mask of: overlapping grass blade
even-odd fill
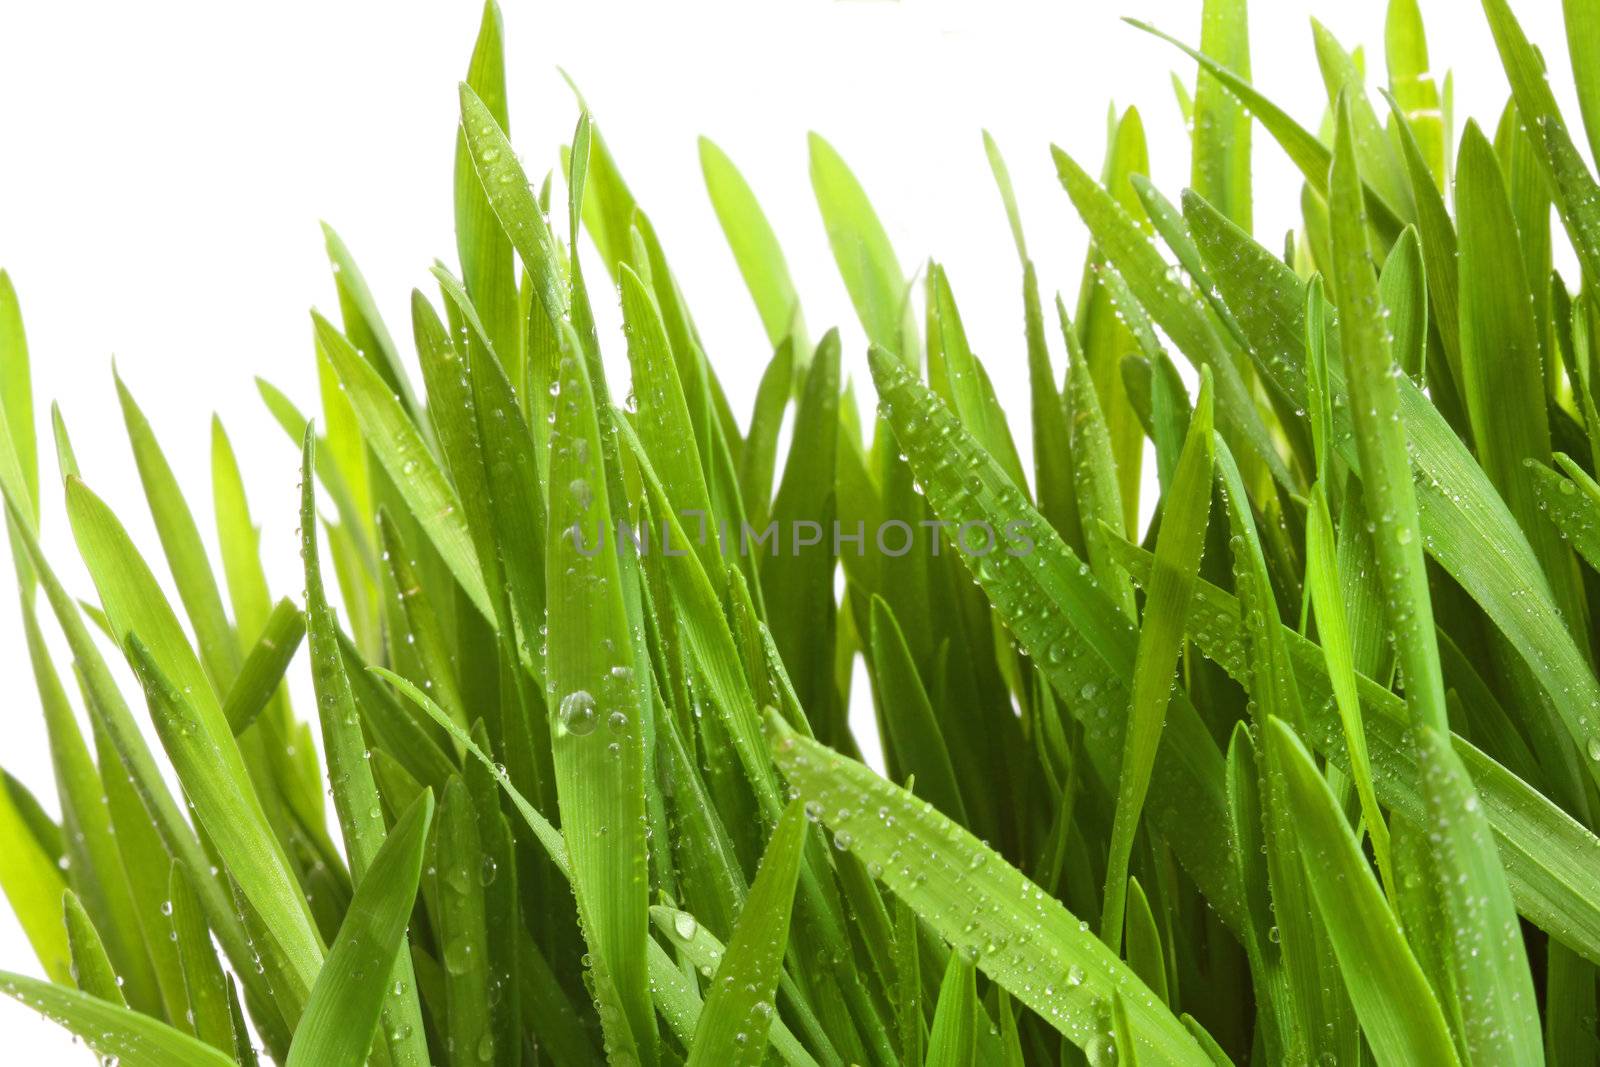
[[[1125,731],[1100,930],[1102,939],[1114,949],[1120,945],[1126,896],[1127,865],[1132,854],[1133,839],[1144,804],[1163,730],[1182,641],[1183,611],[1203,553],[1212,493],[1213,443],[1210,378],[1207,373],[1170,490],[1163,503],[1163,520],[1156,547],[1156,566],[1148,591],[1132,676],[1128,723]]]
[[[50,983],[8,972],[0,972],[0,991],[33,1008],[72,1031],[100,1055],[116,1061],[122,1067],[232,1067],[235,1060],[208,1045],[157,1020],[64,985]]]
[[[390,974],[405,942],[405,933],[422,870],[423,851],[433,814],[432,793],[426,791],[403,815],[375,856],[350,906],[328,958],[311,993],[288,1058],[289,1067],[361,1061],[367,1055],[390,986],[384,983],[364,980],[367,973]]]
[[[791,802],[774,830],[700,1016],[688,1060],[689,1067],[729,1063],[751,1067],[764,1059],[768,1028],[774,1015],[774,998],[788,940],[789,916],[800,869],[806,824],[800,802]]]
[[[1127,999],[1141,1053],[1156,1063],[1210,1063],[1184,1028],[1130,970],[1064,908],[970,834],[862,766],[794,733],[774,717],[768,727],[777,732],[774,753],[788,780],[835,834],[846,833],[853,852],[882,865],[884,885],[907,902],[977,968],[1003,986],[1081,1048],[1109,1042],[1109,996],[1119,989]]]
[[[1288,787],[1285,799],[1300,832],[1309,884],[1365,1033],[1379,1064],[1452,1064],[1458,1060],[1445,1017],[1381,892],[1332,793],[1298,739],[1282,720],[1271,720],[1266,729],[1268,758]]]

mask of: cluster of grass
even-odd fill
[[[703,144],[707,189],[774,348],[745,429],[732,413],[653,229],[587,114],[542,186],[510,149],[499,17],[491,2],[468,70],[455,163],[459,274],[436,265],[437,292],[411,296],[418,389],[348,250],[329,232],[339,321],[313,315],[319,417],[263,384],[266,404],[301,451],[303,598],[272,599],[234,453],[219,423],[211,456],[221,581],[151,427],[119,382],[126,424],[177,608],[111,510],[79,477],[64,423],[52,422],[72,533],[99,595],[92,605],[64,589],[39,542],[39,450],[17,299],[0,275],[0,479],[61,819],[8,776],[0,790],[0,881],[50,980],[0,972],[0,988],[58,1021],[120,1067],[285,1064],[1047,1064],[1595,1064],[1600,924],[1600,612],[1600,402],[1593,379],[1600,326],[1600,191],[1505,0],[1481,0],[1514,93],[1492,134],[1469,122],[1457,139],[1412,0],[1389,5],[1386,93],[1367,96],[1361,58],[1316,29],[1329,106],[1319,133],[1300,126],[1250,84],[1244,0],[1207,0],[1192,94],[1193,187],[1175,204],[1149,184],[1137,113],[1115,122],[1101,180],[1055,148],[1058,176],[1094,239],[1076,309],[1046,314],[1001,155],[986,143],[1020,261],[1019,347],[1031,387],[1031,458],[1021,454],[937,264],[910,282],[860,186],[826,142],[812,141],[812,180],[837,262],[868,338],[878,417],[863,427],[832,331],[813,346],[774,232],[729,158]],[[1303,223],[1280,248],[1251,238],[1250,142],[1257,123],[1303,172]],[[1600,150],[1600,0],[1565,0],[1571,56],[1591,145]],[[590,301],[606,285],[620,292],[632,389],[606,383]],[[887,778],[864,767],[846,715],[855,658],[865,659]],[[771,525],[868,532],[840,552],[747,543]],[[309,723],[293,712],[282,679],[304,641],[317,700]],[[655,538],[653,551],[591,547],[622,522]],[[585,280],[575,242],[586,231],[610,276]],[[1576,291],[1551,266],[1564,235],[1584,276]],[[131,665],[140,691],[119,693],[105,656]],[[1160,487],[1154,521],[1139,529],[1139,493]],[[53,661],[44,617],[63,635],[71,664]]]

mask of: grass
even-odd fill
[[[329,230],[338,312],[312,316],[320,394],[314,419],[266,382],[261,396],[300,455],[302,591],[271,590],[230,438],[213,426],[216,561],[134,395],[117,385],[158,547],[145,553],[79,474],[64,422],[52,411],[53,443],[73,538],[95,586],[93,603],[60,584],[39,531],[40,445],[19,301],[0,273],[0,483],[57,797],[38,800],[10,775],[0,785],[0,883],[47,978],[0,972],[0,989],[57,1021],[118,1067],[229,1064],[853,1064],[1600,1063],[1600,643],[1600,401],[1595,388],[1600,191],[1573,138],[1600,151],[1600,2],[1564,3],[1581,116],[1563,116],[1506,0],[1481,0],[1514,94],[1494,126],[1454,129],[1449,84],[1434,78],[1415,0],[1389,4],[1386,91],[1367,95],[1360,56],[1316,28],[1328,111],[1308,129],[1251,85],[1244,0],[1205,0],[1197,71],[1178,93],[1191,122],[1192,186],[1174,200],[1150,185],[1139,113],[1115,121],[1100,179],[1059,146],[1052,159],[1093,241],[1076,304],[1047,313],[1004,159],[984,138],[1022,280],[1016,360],[1029,374],[1026,456],[938,264],[909,279],[864,190],[827,142],[812,138],[810,171],[828,237],[865,334],[878,417],[862,426],[835,330],[813,341],[774,230],[729,155],[702,141],[706,187],[773,350],[746,421],[735,417],[655,234],[597,128],[582,114],[554,179],[533,183],[508,140],[500,14],[489,4],[463,87],[455,172],[458,269],[434,265],[437,292],[411,294],[416,383],[348,248]],[[1251,138],[1259,126],[1303,172],[1302,222],[1279,247],[1252,238]],[[863,765],[847,714],[855,659],[865,660],[886,776]],[[607,382],[590,300],[620,298],[630,383]],[[309,718],[291,708],[284,675],[308,659],[317,701]],[[608,274],[584,278],[583,232]],[[1137,521],[1146,488],[1159,490],[1153,521]]]

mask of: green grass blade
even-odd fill
[[[632,663],[621,657],[631,646],[615,545],[607,546],[615,535],[593,393],[583,358],[569,349],[561,365],[561,399],[551,437],[550,539],[546,551],[546,585],[549,597],[548,700],[556,716],[551,728],[563,833],[571,855],[573,883],[589,946],[609,1041],[615,1055],[631,1048],[648,1063],[654,1061],[654,1027],[647,986],[645,944],[648,935],[642,720]]]
[[[907,280],[886,233],[858,180],[835,149],[815,132],[809,138],[811,181],[834,257],[869,342],[897,354],[908,367],[919,366],[921,359],[915,321],[910,312]]]
[[[1563,0],[1563,10],[1567,42],[1580,109],[1593,154],[1600,156],[1600,5],[1591,0]]]
[[[223,608],[221,597],[192,513],[185,502],[172,471],[147,420],[119,375],[116,384],[126,426],[150,510],[185,611],[196,636],[201,658],[213,686],[220,692],[233,683],[240,661],[240,648]]]
[[[33,519],[37,521],[39,502],[39,483],[37,442],[34,418],[30,359],[19,302],[13,282],[5,270],[0,268],[0,403],[4,408],[4,419],[23,482],[27,489]]]
[[[67,986],[52,984],[9,972],[0,972],[0,992],[38,1011],[74,1033],[101,1056],[118,1063],[120,1067],[233,1067],[233,1059],[196,1039],[158,1021]]]
[[[1124,20],[1134,27],[1170,43],[1196,60],[1203,69],[1215,77],[1246,106],[1249,111],[1273,137],[1303,175],[1311,189],[1321,196],[1328,192],[1328,173],[1333,153],[1318,137],[1298,124],[1284,111],[1254,88],[1249,81],[1213,58],[1144,22],[1132,18]],[[1373,224],[1380,235],[1390,239],[1399,232],[1402,223],[1394,208],[1368,187],[1365,191],[1367,208]]]
[[[1307,752],[1284,722],[1272,719],[1266,730],[1267,757],[1288,787],[1285,798],[1299,832],[1309,882],[1365,1034],[1380,1064],[1450,1064],[1458,1062],[1445,1018],[1332,794]]]
[[[1094,237],[1098,248],[1117,268],[1142,305],[1196,368],[1209,367],[1216,380],[1217,423],[1236,445],[1238,451],[1265,464],[1284,485],[1292,482],[1233,362],[1213,328],[1198,297],[1175,279],[1173,272],[1128,213],[1067,154],[1053,145],[1052,152],[1059,178]]]
[[[568,299],[557,246],[525,172],[490,109],[465,82],[460,87],[461,128],[485,194],[502,227],[532,279],[535,295],[546,318],[553,324],[561,322],[568,310]]]
[[[1559,603],[1576,625],[1584,616],[1570,555],[1554,531],[1538,513],[1532,479],[1527,477],[1525,465],[1550,462],[1551,448],[1539,328],[1535,318],[1530,280],[1524,272],[1517,225],[1493,148],[1475,125],[1469,123],[1463,141],[1455,186],[1459,242],[1462,383],[1479,462],[1530,540]]]
[[[1589,959],[1600,963],[1600,877],[1593,866],[1600,855],[1600,840],[1527,783],[1458,737],[1455,744],[1479,790],[1518,906],[1532,922],[1580,950]],[[1377,683],[1357,677],[1376,792],[1381,804],[1418,822],[1424,817],[1415,755],[1403,699]],[[1327,759],[1350,771],[1342,725],[1336,713],[1325,658],[1318,647],[1286,627],[1285,632],[1308,719],[1308,738]],[[1188,636],[1203,653],[1239,681],[1247,678],[1240,606],[1231,595],[1201,579],[1189,606]],[[1151,554],[1127,544],[1124,560],[1135,581],[1146,580],[1151,566]],[[1404,887],[1399,845],[1393,849],[1397,880]]]
[[[634,271],[625,265],[620,268],[622,309],[627,334],[634,395],[637,399],[639,434],[668,495],[680,515],[699,515],[708,527],[714,519],[701,458],[697,453],[689,411],[661,314],[652,295]],[[722,575],[723,564],[718,535],[713,532],[696,538],[691,548],[698,553],[708,574]]]
[[[314,688],[317,695],[323,747],[327,759],[330,789],[358,895],[367,883],[387,837],[354,696],[339,643],[336,626],[324,592],[318,548],[313,473],[317,443],[312,427],[308,427],[303,441],[300,522],[306,598],[305,626],[308,631]],[[427,1064],[428,1057],[409,953],[399,952],[389,984],[404,992],[384,1001],[385,1035],[392,1062],[398,1067]]]
[[[489,1018],[490,958],[489,932],[486,921],[484,883],[480,880],[485,856],[477,826],[478,813],[463,778],[455,777],[448,782],[439,806],[436,830],[429,855],[429,873],[436,886],[436,927],[445,969],[445,1003],[448,1013],[447,1043],[455,1062],[467,1062],[472,1056],[487,1062],[495,1057],[495,1037]]]
[[[1418,516],[1400,411],[1400,398],[1390,371],[1394,366],[1387,331],[1379,316],[1378,282],[1366,257],[1366,212],[1355,167],[1354,133],[1350,133],[1349,107],[1341,106],[1333,170],[1330,177],[1330,214],[1333,219],[1334,283],[1341,302],[1341,336],[1350,390],[1350,418],[1355,425],[1355,443],[1370,513],[1378,522],[1372,536],[1385,586],[1387,613],[1406,680],[1406,701],[1414,721],[1440,729],[1449,729],[1434,633],[1434,613],[1427,588]]]
[[[106,938],[108,949],[127,984],[126,995],[135,1008],[153,1013],[159,1009],[155,975],[151,968],[118,845],[102,780],[46,647],[33,602],[23,601],[23,627],[45,723],[62,815],[62,859],[81,901]],[[18,814],[27,817],[26,810],[18,808]]]
[[[212,944],[210,931],[188,878],[179,863],[170,866],[168,898],[163,910],[170,912],[171,936],[178,946],[189,1008],[187,1019],[197,1037],[225,1053],[231,1053],[236,1044],[224,975]]]
[[[1427,285],[1419,237],[1415,228],[1407,227],[1389,253],[1379,277],[1380,300],[1387,314],[1393,335],[1392,348],[1402,370],[1416,381],[1421,382],[1424,369],[1428,337]]]
[[[223,701],[223,714],[236,737],[250,726],[274,697],[305,635],[305,616],[285,597],[276,604]]]
[[[1118,294],[1110,287],[1104,270],[1109,266],[1106,251],[1099,246],[1100,235],[1093,233],[1094,241],[1088,250],[1078,294],[1076,326],[1112,437],[1124,506],[1124,524],[1131,528],[1137,522],[1137,494],[1143,447],[1139,424],[1118,370],[1118,362],[1128,347],[1133,324],[1124,321]],[[1129,107],[1119,117],[1112,107],[1101,184],[1112,199],[1123,207],[1142,234],[1149,229],[1137,188],[1137,176],[1150,170],[1148,146],[1139,110]]]
[[[873,594],[871,600],[868,642],[881,723],[885,726],[887,744],[904,776],[916,779],[919,793],[945,814],[966,826],[968,820],[958,778],[925,687],[921,680],[899,624],[887,602]]]
[[[338,374],[374,455],[395,483],[411,512],[475,607],[489,620],[495,617],[484,584],[484,579],[458,498],[412,421],[377,372],[331,324],[314,313],[313,317],[318,343]]]
[[[59,868],[40,848],[8,793],[0,791],[0,848],[8,858],[0,871],[0,887],[45,972],[54,982],[71,983],[71,955],[60,914],[62,896],[67,887]]]
[[[1314,486],[1308,512],[1306,557],[1307,585],[1317,624],[1317,630],[1344,735],[1349,763],[1385,888],[1392,894],[1394,885],[1387,826],[1376,798],[1357,688],[1357,679],[1336,551],[1336,535],[1321,482]]]
[[[127,1006],[118,978],[99,934],[77,895],[69,889],[63,895],[63,916],[70,953],[71,973],[75,985],[84,992],[121,1007]]]
[[[1108,527],[1119,535],[1126,533],[1125,514],[1118,484],[1118,472],[1112,442],[1086,358],[1065,315],[1064,305],[1058,301],[1057,308],[1068,353],[1068,369],[1063,401],[1067,413],[1068,449],[1073,481],[1072,496],[1076,506],[1087,559],[1096,577],[1129,619],[1136,617],[1132,585],[1112,560],[1106,545]]]
[[[924,1067],[961,1067],[975,1062],[978,1005],[973,963],[952,952],[942,981],[934,1015]]]
[[[1380,322],[1376,285],[1367,259],[1361,194],[1356,174],[1348,107],[1341,109],[1331,181],[1336,273],[1344,316],[1342,324],[1357,449],[1370,512],[1376,519],[1374,538],[1389,620],[1407,685],[1407,703],[1421,757],[1421,792],[1427,802],[1435,871],[1455,933],[1451,950],[1469,1055],[1532,1061],[1540,1048],[1535,1002],[1509,891],[1474,787],[1447,741],[1449,729],[1417,511],[1386,330]]]
[[[775,755],[790,783],[836,835],[847,833],[849,847],[860,857],[883,865],[882,883],[907,902],[966,958],[1081,1048],[1108,1040],[1107,999],[1118,988],[1130,999],[1129,1007],[1140,1049],[1156,1063],[1209,1063],[1182,1025],[1117,957],[1064,908],[967,832],[854,761],[848,760],[768,719],[776,732]],[[872,814],[883,809],[893,820]]]
[[[947,523],[982,521],[1028,538],[979,558],[966,557],[967,566],[1019,643],[1084,725],[1087,754],[1103,781],[1115,783],[1121,762],[1125,716],[1111,716],[1111,710],[1127,706],[1137,647],[1137,633],[1088,575],[1085,566],[1029,506],[997,465],[983,453],[930,392],[879,351],[870,358],[883,412],[924,488],[933,511]],[[1226,854],[1221,757],[1185,694],[1179,690],[1170,703],[1151,781],[1153,821],[1210,901],[1236,930],[1241,916],[1236,874]]]
[[[1439,91],[1432,70],[1423,23],[1417,0],[1389,0],[1385,25],[1385,52],[1390,92],[1409,126],[1414,131],[1420,155],[1437,188],[1443,189],[1448,175],[1447,136]]]
[[[1411,534],[1482,608],[1521,654],[1581,749],[1593,732],[1588,720],[1589,709],[1600,701],[1600,687],[1556,605],[1551,586],[1518,523],[1451,426],[1408,379],[1396,381],[1399,416],[1414,467],[1414,493],[1422,525]],[[1235,228],[1202,201],[1192,197],[1186,201],[1186,215],[1226,300],[1253,339],[1250,352],[1259,357],[1258,370],[1296,400],[1307,395],[1303,364],[1305,288],[1290,268]],[[1349,417],[1361,405],[1352,400],[1335,406],[1335,445],[1348,462],[1359,460]],[[1337,398],[1350,371],[1350,356],[1344,356],[1345,375],[1329,360],[1330,391]],[[1329,354],[1347,346],[1348,314],[1338,333],[1328,331]],[[1365,497],[1368,513],[1382,513],[1369,489]],[[1600,760],[1584,768],[1591,777],[1600,776]]]
[[[307,905],[284,853],[267,827],[258,802],[242,779],[232,778],[216,764],[224,745],[231,743],[231,734],[224,735],[214,720],[221,717],[217,706],[190,701],[192,691],[181,690],[162,668],[154,651],[144,644],[136,630],[128,630],[128,655],[144,688],[157,731],[201,823],[246,900],[258,914],[284,964],[290,987],[279,995],[287,999],[286,1012],[296,1015],[321,963],[324,951]]]
[[[1125,952],[1129,965],[1163,1002],[1171,1006],[1172,998],[1168,980],[1168,970],[1159,927],[1148,898],[1137,877],[1129,879],[1127,909],[1124,934]]]
[[[287,1067],[363,1062],[367,1054],[390,988],[388,982],[372,980],[371,976],[391,973],[400,954],[422,870],[423,851],[433,813],[432,793],[426,791],[404,814],[377,853],[350,906],[328,958],[317,978],[289,1052]]]
[[[485,194],[474,163],[465,133],[458,130],[454,169],[455,225],[458,251],[465,287],[483,320],[488,337],[514,376],[520,370],[522,345],[516,270],[511,246]],[[506,97],[506,78],[502,20],[497,2],[486,1],[465,80],[502,130],[509,130]]]
[[[799,302],[784,255],[771,226],[745,179],[729,157],[710,140],[702,136],[698,141],[700,162],[709,198],[741,274],[760,315],[769,342],[775,349],[786,339],[792,339],[796,351],[808,350]]]
[[[1215,75],[1201,68],[1193,95],[1191,186],[1245,231],[1252,229],[1251,146],[1252,116],[1245,106]],[[1202,8],[1200,50],[1244,79],[1251,77],[1246,0],[1206,0]]]
[[[789,920],[801,864],[806,828],[802,805],[795,801],[786,810],[773,832],[702,1011],[688,1058],[689,1067],[733,1063],[744,1067],[753,1067],[763,1061],[788,934]]]
[[[345,332],[352,345],[384,381],[412,418],[420,421],[422,411],[400,359],[398,350],[378,311],[376,302],[362,274],[345,244],[332,228],[323,224],[326,248],[332,268]],[[353,447],[358,443],[352,440],[347,443]]]
[[[319,966],[323,952],[288,861],[270,830],[212,687],[149,570],[112,512],[79,480],[68,482],[68,514],[82,555],[95,581],[114,632],[121,634],[132,659],[138,660],[159,732],[197,814],[251,902],[268,921],[285,954],[296,988],[283,991],[293,1012]],[[219,922],[209,906],[208,919]],[[134,644],[145,652],[136,656]],[[207,864],[189,873],[207,870]]]
[[[1203,555],[1212,491],[1213,449],[1210,377],[1207,373],[1170,492],[1163,505],[1163,517],[1156,549],[1157,561],[1141,621],[1110,846],[1100,930],[1102,939],[1115,950],[1120,946],[1126,900],[1127,867],[1132,854],[1135,833],[1145,802],[1164,725],[1183,636],[1183,609]]]

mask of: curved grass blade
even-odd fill
[[[148,422],[119,375],[114,378],[127,430],[150,510],[182,603],[198,642],[201,658],[212,684],[219,693],[231,685],[240,665],[239,645],[223,608],[221,596],[193,515],[185,502],[174,475]]]
[[[789,782],[835,834],[846,833],[851,851],[883,867],[882,881],[971,962],[1082,1049],[1109,1040],[1109,997],[1119,989],[1127,999],[1140,1054],[1154,1063],[1210,1064],[1185,1028],[1125,964],[1057,902],[966,831],[864,767],[798,735],[773,714],[767,721],[775,736],[773,753]],[[893,820],[872,814],[884,810]]]
[[[38,1011],[77,1035],[93,1050],[122,1067],[233,1067],[233,1059],[208,1045],[161,1022],[78,990],[8,972],[0,972],[0,992]]]
[[[357,894],[366,886],[387,838],[379,803],[379,796],[368,759],[367,743],[359,719],[333,616],[324,591],[318,550],[314,480],[316,441],[313,427],[308,426],[302,443],[300,529],[305,582],[306,614],[314,687],[317,694],[323,748],[327,759],[330,791],[342,833]],[[403,992],[384,1002],[385,1038],[394,1067],[421,1067],[429,1061],[410,955],[402,951],[397,957],[388,984]]]
[[[771,347],[776,348],[789,338],[797,352],[809,352],[799,302],[780,244],[751,189],[730,158],[706,137],[699,138],[699,157],[708,195],[741,274],[760,315]]]
[[[111,511],[80,480],[68,480],[68,514],[84,560],[94,578],[108,616],[142,677],[160,736],[200,820],[247,898],[262,916],[282,948],[294,988],[282,991],[292,1016],[322,960],[322,947],[287,859],[270,830],[214,691],[148,568]],[[189,871],[197,880],[210,864]],[[208,920],[218,921],[208,906]]]
[[[1190,56],[1234,94],[1273,137],[1304,176],[1311,189],[1323,197],[1328,193],[1328,172],[1333,154],[1330,148],[1252,86],[1250,82],[1211,57],[1186,45],[1174,37],[1141,20],[1124,18],[1129,25],[1170,43]],[[1386,241],[1392,241],[1401,229],[1402,222],[1395,210],[1370,188],[1364,188],[1367,210],[1373,225]]]
[[[1236,450],[1266,465],[1282,485],[1294,484],[1260,417],[1235,364],[1216,333],[1198,296],[1178,282],[1165,260],[1130,215],[1061,148],[1051,146],[1058,176],[1095,240],[1097,249],[1113,264],[1144,307],[1196,368],[1209,367],[1215,379],[1217,423],[1236,444]]]
[[[286,1067],[316,1067],[323,1064],[364,1062],[391,986],[371,976],[392,973],[403,945],[421,874],[424,845],[433,814],[432,792],[424,792],[402,816],[373,859],[357,890],[327,960],[313,988],[290,1049]]]
[[[794,895],[801,864],[807,826],[800,802],[791,802],[774,830],[702,1010],[688,1058],[688,1067],[712,1067],[726,1063],[754,1067],[765,1057],[768,1030],[774,1015],[773,1002],[783,965]]]
[[[223,713],[235,737],[245,731],[273,698],[283,680],[286,671],[298,650],[306,630],[305,617],[291,601],[284,597],[275,605],[260,634],[223,701]]]
[[[879,349],[868,354],[880,396],[880,406],[938,518],[950,523],[983,522],[1014,537],[1011,548],[964,560],[1004,622],[1085,728],[1086,752],[1096,773],[1107,783],[1116,783],[1122,753],[1125,716],[1112,716],[1111,710],[1127,706],[1137,647],[1137,632],[1088,574],[1087,569],[930,392]],[[1151,780],[1151,813],[1155,825],[1231,929],[1240,929],[1242,902],[1226,839],[1221,755],[1182,690],[1173,693]]]
[[[0,887],[46,974],[55,982],[71,983],[71,953],[61,919],[61,899],[67,887],[59,866],[39,847],[8,791],[0,790],[0,851],[8,858],[0,868]]]
[[[122,1007],[127,1006],[118,978],[99,934],[77,895],[69,889],[63,893],[63,918],[70,954],[70,964],[73,983],[84,992]]]
[[[416,519],[465,593],[487,621],[495,618],[476,553],[458,498],[416,427],[377,372],[328,321],[313,313],[317,342],[343,384],[368,443]]]
[[[915,321],[910,312],[907,281],[887,235],[858,180],[835,149],[817,133],[809,135],[811,181],[835,259],[858,316],[870,342],[897,354],[907,367],[919,367],[921,358]]]
[[[1444,1015],[1379,888],[1331,790],[1298,739],[1282,720],[1272,719],[1265,728],[1267,758],[1287,787],[1285,798],[1297,828],[1310,885],[1362,1026],[1379,1064],[1400,1066],[1423,1063],[1444,1065],[1458,1062]]]

